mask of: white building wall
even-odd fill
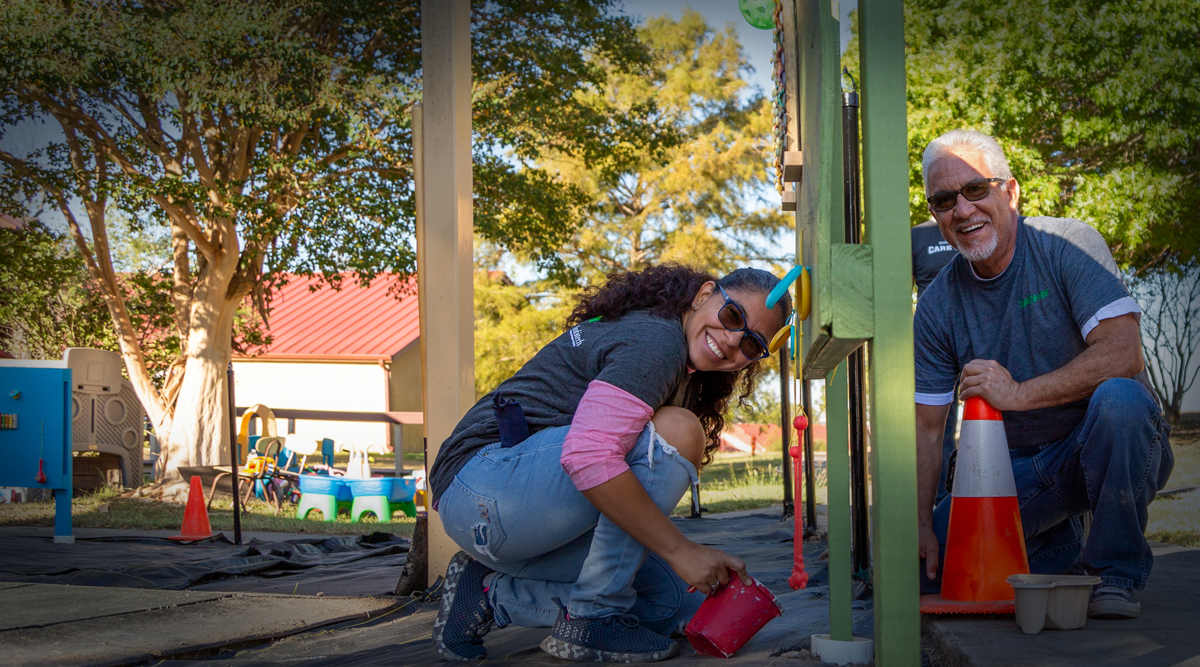
[[[1181,412],[1200,412],[1200,378],[1196,382],[1184,395],[1181,406]],[[1195,372],[1197,364],[1194,362],[1190,372]],[[1200,364],[1200,359],[1196,361]]]
[[[234,360],[235,396],[238,407],[261,403],[271,408],[380,412],[388,410],[385,391],[386,372],[376,363],[356,363],[277,362],[256,360]],[[296,420],[296,435],[317,439],[332,438],[339,447],[343,444],[378,445],[380,452],[386,444],[386,423],[375,423]],[[287,419],[276,419],[280,435],[287,433]]]

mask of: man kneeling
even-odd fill
[[[922,294],[914,318],[920,555],[925,558],[922,593],[938,592],[951,498],[933,507],[942,459],[943,429],[958,381],[960,398],[981,397],[1003,413],[1031,572],[1053,574],[1082,571],[1102,578],[1089,603],[1090,617],[1135,618],[1141,611],[1131,592],[1145,587],[1154,560],[1144,535],[1148,505],[1166,482],[1173,466],[1168,427],[1144,371],[1139,328],[1140,309],[1123,284],[1117,266],[1100,234],[1079,220],[1018,216],[1019,186],[999,145],[988,135],[958,129],[933,140],[924,153],[922,168],[929,207],[945,239],[960,252]],[[1082,518],[1090,512],[1093,522],[1085,540]]]

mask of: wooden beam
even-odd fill
[[[396,424],[422,424],[424,420],[423,412],[388,411],[376,412],[342,411],[272,408],[271,411],[277,419],[296,419],[330,421],[387,423]],[[247,409],[246,407],[236,407],[236,416],[241,417]]]
[[[908,198],[909,172],[906,115],[906,80],[903,1],[899,0],[859,0],[859,39],[862,93],[862,147],[865,241],[874,248],[873,266],[875,334],[868,346],[871,426],[870,475],[872,487],[872,536],[875,601],[875,664],[884,667],[919,664],[921,627],[918,588],[917,498],[911,285],[911,243]]]
[[[796,183],[802,181],[803,163],[803,153],[800,151],[786,151],[784,155],[783,164],[783,180],[786,182]]]
[[[425,390],[426,466],[435,460],[440,446],[475,400],[473,357],[473,239],[470,0],[421,0],[421,43],[423,78],[423,101],[421,186],[417,191],[420,212],[417,223],[423,248],[419,249],[418,272],[419,295],[423,301]],[[459,547],[446,535],[436,510],[429,513],[429,578],[443,574],[449,561]]]

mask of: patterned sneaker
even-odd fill
[[[592,619],[570,619],[559,598],[553,598],[560,609],[552,634],[541,643],[541,648],[549,654],[566,660],[594,662],[638,663],[664,660],[675,655],[679,649],[678,643],[640,626],[638,617],[628,614],[619,614]]]
[[[1088,616],[1092,618],[1111,619],[1130,619],[1140,617],[1141,604],[1132,600],[1132,591],[1118,586],[1104,585],[1098,585],[1094,591],[1088,606]]]
[[[460,550],[450,561],[445,575],[440,608],[433,626],[432,636],[439,655],[445,660],[481,660],[487,658],[482,639],[493,626],[494,613],[486,598],[483,582],[484,577],[492,571]]]

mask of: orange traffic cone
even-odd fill
[[[206,539],[213,536],[207,511],[200,476],[191,477],[189,494],[180,534],[169,538],[173,540],[184,541],[196,541]]]
[[[922,596],[922,611],[929,613],[1000,613],[1013,611],[1013,589],[1005,580],[1010,574],[1028,574],[1029,569],[1014,478],[1001,413],[981,398],[975,397],[965,401],[953,490],[940,596]]]

